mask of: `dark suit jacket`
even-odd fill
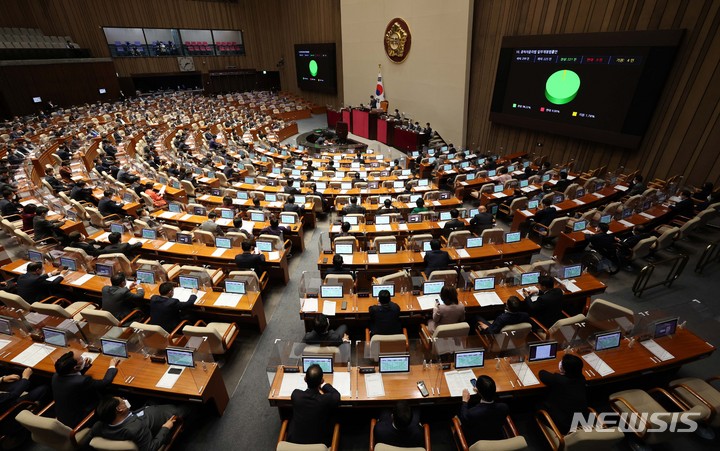
[[[494,219],[491,213],[486,212],[482,213],[478,213],[472,218],[470,222],[471,226],[475,228],[477,232],[481,232],[486,229],[492,228],[494,225],[493,221]]]
[[[479,403],[470,408],[468,403],[463,402],[460,410],[459,419],[461,420],[468,445],[473,444],[479,440],[497,440],[505,438],[503,434],[503,426],[505,419],[509,413],[509,408],[507,404],[503,403]]]
[[[497,334],[501,332],[502,328],[509,325],[513,325],[525,322],[530,322],[529,314],[525,312],[510,312],[504,311],[498,316],[488,328],[483,330],[483,334]]]
[[[126,316],[135,308],[140,306],[144,298],[144,290],[138,286],[138,293],[133,293],[127,288],[123,286],[104,286],[102,289],[101,308],[112,313],[119,321]]]
[[[284,193],[291,194],[296,195],[294,194],[299,194],[300,192],[298,189],[293,186],[289,186],[285,185],[283,189]]]
[[[142,247],[142,243],[139,242],[134,244],[124,243],[111,244],[97,251],[98,255],[113,253],[121,253],[128,254],[133,253],[137,251]]]
[[[159,295],[153,295],[150,300],[150,306],[151,324],[159,325],[168,332],[174,330],[182,320],[181,315],[181,311],[193,305],[197,299],[197,295],[191,295],[187,302],[181,302],[177,299]]]
[[[293,411],[293,416],[289,426],[288,441],[299,444],[306,444],[323,443],[331,445],[333,413],[340,403],[340,393],[329,384],[325,384],[322,388],[324,393],[309,389],[303,391],[298,389],[294,390],[291,396]]]
[[[530,297],[526,298],[529,314],[542,323],[545,327],[550,328],[555,322],[564,317],[562,313],[562,304],[563,294],[560,288],[554,288],[543,293],[540,293],[535,301],[531,301]]]
[[[102,216],[107,216],[112,214],[125,215],[121,204],[115,202],[110,198],[104,197],[100,199],[98,205],[98,209]]]
[[[283,211],[297,213],[300,217],[304,213],[304,209],[300,206],[296,204],[285,203],[283,207]]]
[[[346,330],[346,327],[342,326],[337,329],[330,329],[324,334],[320,334],[313,330],[306,333],[302,341],[307,344],[320,344],[330,346],[341,346],[343,343],[343,336]]]
[[[263,253],[259,254],[245,253],[236,255],[235,260],[236,266],[240,269],[250,269],[254,271],[259,274],[262,272],[262,267],[265,262],[265,257]]]
[[[465,223],[459,219],[452,219],[448,221],[444,224],[444,229],[454,229],[463,228],[465,227]]]
[[[51,384],[55,403],[55,410],[58,420],[64,424],[72,428],[76,426],[87,414],[95,408],[99,400],[100,391],[110,385],[117,372],[117,368],[108,368],[102,380],[95,380],[91,377],[80,374],[63,375],[53,374]]]
[[[0,214],[3,216],[19,215],[20,211],[15,203],[6,199],[2,199],[0,202]]]
[[[674,205],[670,207],[673,214],[673,216],[681,216],[691,218],[695,216],[693,200],[689,199],[684,199]]]
[[[555,184],[554,189],[556,191],[562,193],[570,186],[572,182],[569,180],[565,179],[561,179]]]
[[[329,274],[344,275],[342,274],[351,275],[355,279],[355,275],[352,270],[349,269],[344,267],[336,268],[334,266],[329,268],[326,271],[326,275]]]
[[[366,208],[362,206],[355,204],[356,205],[350,204],[343,208],[342,212],[343,216],[345,214],[365,214],[366,212]]]
[[[551,222],[555,219],[557,215],[557,211],[554,207],[550,206],[536,212],[534,216],[534,221],[538,223],[542,224],[546,226],[549,226]]]
[[[451,262],[448,252],[441,250],[432,250],[427,252],[426,253],[424,258],[425,266],[425,274],[429,276],[431,272],[435,270],[439,270],[448,269]]]
[[[56,230],[58,226],[55,221],[50,221],[44,218],[45,217],[35,216],[33,219],[33,224],[34,240],[37,241],[41,240],[45,238],[57,236],[58,232]]]
[[[586,383],[585,379],[582,375],[578,378],[571,378],[564,375],[552,373],[541,369],[538,375],[541,382],[548,386],[549,390],[544,401],[544,405],[550,415],[562,434],[567,434],[571,425],[573,414],[575,412],[585,412],[588,406],[586,391]]]
[[[26,301],[31,304],[42,300],[51,295],[51,288],[59,284],[63,279],[62,275],[51,282],[47,281],[48,275],[44,274],[39,275],[26,273],[21,275],[17,279],[17,293]]]
[[[374,428],[374,432],[375,444],[381,443],[393,446],[410,448],[415,447],[424,447],[424,430],[421,425],[419,412],[415,410],[409,426],[404,429],[396,429],[392,423],[392,415],[390,411],[386,411],[382,412],[379,419]]]
[[[370,321],[370,330],[375,335],[383,335],[402,334],[402,323],[400,319],[401,308],[397,304],[391,301],[389,304],[383,305],[374,305],[369,307]]]
[[[89,435],[85,440],[88,444],[92,437],[102,437],[111,440],[129,440],[135,443],[140,451],[155,451],[165,444],[170,438],[171,430],[160,426],[174,414],[174,406],[164,405],[153,405],[134,412],[119,425],[113,426],[98,422],[93,426]]]

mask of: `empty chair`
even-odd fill
[[[720,426],[720,415],[717,414],[720,410],[720,393],[711,383],[718,380],[718,377],[712,377],[706,380],[693,377],[687,377],[674,380],[668,384],[672,394],[685,404],[686,408],[690,408],[699,407],[704,409],[708,415],[705,421],[707,425],[713,428]]]
[[[660,236],[658,236],[656,241],[653,245],[651,250],[653,253],[670,248],[675,242],[679,238],[680,228],[678,227],[666,227]]]
[[[632,248],[629,260],[634,261],[638,259],[645,258],[649,256],[655,243],[657,242],[657,238],[653,236],[641,240]]]
[[[343,293],[348,293],[350,294],[355,293],[355,281],[351,275],[347,274],[326,274],[324,281],[326,285],[343,285]]]
[[[467,239],[474,235],[468,230],[455,230],[449,234],[447,241],[448,247],[459,248],[463,248],[467,246]]]
[[[624,439],[624,433],[617,428],[598,428],[587,430],[580,428],[565,435],[560,432],[548,412],[544,410],[539,410],[536,414],[536,422],[551,448],[555,451],[562,450],[593,451],[604,451],[611,448]]]
[[[497,268],[487,270],[483,270],[475,271],[475,274],[480,278],[491,277],[495,277],[496,280],[501,279],[506,279],[509,275],[511,273],[511,269],[507,267],[503,267]]]
[[[192,232],[194,241],[205,245],[206,246],[215,246],[215,235],[209,231],[199,230],[195,230]]]
[[[633,311],[627,308],[603,299],[597,298],[591,302],[586,315],[586,320],[590,323],[597,326],[602,325],[607,325],[608,321],[613,320],[620,324],[625,329],[629,329],[633,326],[635,319]],[[623,318],[628,321],[622,321]]]
[[[412,288],[412,279],[408,273],[404,270],[401,270],[394,273],[373,279],[373,284],[394,284],[395,288],[397,292],[406,291],[410,291]]]
[[[96,259],[96,263],[101,260],[112,261],[116,267],[119,267],[122,272],[127,276],[134,273],[135,269],[130,261],[125,254],[121,253],[110,253],[108,254],[103,254]]]
[[[459,451],[480,451],[484,450],[505,451],[519,451],[528,449],[528,445],[524,437],[520,436],[516,427],[509,415],[506,419],[506,423],[503,428],[503,433],[506,438],[501,440],[480,440],[474,443],[467,443],[461,422],[459,418],[456,416],[452,418],[451,429],[456,446]]]
[[[89,415],[78,424],[75,428],[71,428],[65,425],[55,418],[49,418],[34,414],[28,410],[22,410],[15,418],[23,427],[30,431],[32,440],[37,443],[59,451],[67,451],[79,449],[79,444],[83,441],[90,431],[89,427],[94,412]]]
[[[555,218],[548,226],[546,226],[540,223],[536,223],[533,225],[533,229],[541,238],[543,242],[550,240],[560,235],[564,231],[567,224],[569,218],[565,216]]]
[[[412,235],[407,238],[406,246],[408,250],[418,251],[422,251],[425,242],[430,242],[433,238],[433,234],[418,234],[416,235]]]
[[[341,448],[339,447],[340,439],[340,423],[335,423],[333,431],[331,446],[329,448],[325,445],[321,443],[319,444],[304,444],[302,445],[296,444],[286,441],[289,427],[289,420],[285,419],[282,423],[277,444],[276,451],[337,451]]]
[[[160,231],[167,241],[177,241],[177,234],[181,232],[180,228],[176,226],[166,224],[162,224]]]
[[[124,325],[129,321],[134,318],[142,317],[142,312],[139,310],[133,310],[130,314],[119,320],[111,313],[105,310],[97,309],[83,309],[80,313],[81,317],[86,321],[90,323],[106,325],[107,326],[116,326],[116,327]]]
[[[393,236],[379,236],[374,238],[373,243],[373,248],[377,250],[378,249],[379,249],[380,244],[390,243],[397,244],[396,238]]]
[[[228,323],[214,322],[206,323],[202,321],[198,321],[193,325],[183,327],[182,331],[183,335],[190,337],[199,337],[206,340],[210,348],[211,353],[216,355],[225,354],[231,347],[237,337],[239,330],[236,323]]]
[[[504,240],[504,230],[500,228],[496,228],[485,229],[481,234],[482,240],[483,238],[483,243],[492,244],[502,244]]]
[[[457,323],[438,325],[432,334],[429,331],[429,330],[425,324],[421,324],[421,329],[419,334],[421,341],[426,349],[430,350],[430,345],[435,343],[438,339],[459,338],[467,337],[470,327],[468,323],[464,322]]]
[[[606,215],[610,215],[615,216],[619,210],[622,204],[621,202],[611,202],[604,207],[601,214],[602,216]]]
[[[640,195],[635,195],[630,197],[625,201],[623,205],[623,209],[628,209],[635,210],[643,197]]]
[[[676,241],[682,239],[686,239],[693,231],[699,227],[701,223],[699,218],[695,217],[687,221],[679,227],[677,232]],[[673,226],[669,224],[665,224],[660,226],[656,228],[656,232],[663,234],[669,229],[673,227]]]
[[[498,214],[501,214],[508,218],[512,218],[517,210],[522,210],[527,209],[528,203],[528,198],[523,196],[513,199],[509,206],[505,204],[500,204],[498,208]]]
[[[428,281],[436,281],[443,280],[445,283],[445,285],[455,288],[457,287],[458,277],[457,271],[450,269],[446,270],[436,270],[431,273],[428,278]]]
[[[544,331],[546,340],[554,336],[562,327],[581,323],[585,321],[586,319],[585,315],[581,314],[578,314],[571,317],[566,317],[561,319],[557,321],[552,325],[549,328],[545,325],[536,322],[539,327]]]
[[[376,362],[381,353],[403,353],[409,351],[409,341],[407,333],[407,329],[403,328],[403,333],[397,334],[384,335],[380,334],[370,335],[370,329],[366,328],[365,342],[369,343],[371,356]]]
[[[359,245],[358,241],[355,237],[351,236],[343,236],[341,237],[336,237],[333,241],[333,248],[334,248],[339,244],[352,244],[353,246],[353,252],[355,252],[359,250]]]
[[[74,319],[78,321],[82,319],[81,312],[87,309],[91,310],[96,309],[95,305],[89,302],[77,301],[79,302],[72,302],[62,298],[59,298],[53,303],[34,302],[31,306],[32,310],[46,315],[59,317],[69,319]]]
[[[552,259],[546,259],[533,262],[527,265],[517,265],[516,267],[522,272],[540,271],[546,274],[550,274],[550,270],[557,262]]]

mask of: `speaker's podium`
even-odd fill
[[[363,138],[375,140],[377,136],[377,122],[378,114],[377,110],[353,109],[352,112],[352,133]]]
[[[343,121],[338,121],[335,125],[335,129],[337,137],[342,140],[347,140],[349,130],[348,123]]]

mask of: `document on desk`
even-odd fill
[[[466,249],[462,248],[458,249],[456,249],[456,251],[459,257],[462,258],[469,258],[470,256],[470,255]]]
[[[175,243],[173,242],[165,242],[161,247],[160,245],[159,250],[164,251],[168,251],[172,248]]]
[[[107,242],[110,234],[110,232],[104,232],[96,238],[95,237],[95,241],[98,241]]]
[[[615,185],[614,188],[615,189],[623,192],[629,189],[629,187],[628,186],[620,185]]]
[[[504,192],[500,191],[500,192],[493,193],[492,196],[495,198],[500,198],[505,196]]]
[[[602,198],[606,197],[604,195],[597,192],[591,194],[594,194],[592,195],[598,198]]]
[[[174,212],[169,211],[165,211],[159,215],[160,218],[169,219],[171,219],[175,217],[176,213]]]
[[[579,199],[574,199],[573,202],[577,205],[584,205],[585,203],[585,202]]]
[[[522,362],[518,363],[509,364],[521,382],[523,386],[539,385],[540,383],[529,367],[526,362]]]
[[[184,288],[180,287],[175,287],[173,291],[173,297],[178,299],[181,302],[188,302],[191,295],[193,294],[191,289]],[[197,300],[196,302],[200,300],[205,294],[205,292],[199,290],[197,293]]]
[[[324,301],[323,304],[323,309],[322,313],[327,316],[335,316],[336,312],[336,302],[334,301]]]
[[[268,252],[268,260],[279,260],[280,258],[280,252],[278,251],[270,251],[272,252]]]
[[[674,356],[667,351],[661,346],[656,342],[651,339],[650,340],[642,341],[641,344],[647,349],[656,357],[662,361],[666,361],[674,358]]]
[[[69,283],[76,286],[80,286],[89,281],[95,276],[91,274],[85,274]]]
[[[461,397],[464,389],[467,389],[472,395],[474,391],[471,380],[476,378],[473,371],[469,369],[460,371],[454,370],[445,372],[444,374],[451,396],[456,397]]]
[[[384,397],[385,393],[382,375],[381,373],[372,373],[364,375],[365,379],[366,395],[370,398]]]
[[[222,257],[222,256],[225,252],[228,249],[222,248],[217,248],[216,250],[212,252],[211,256],[214,257]]]
[[[302,302],[302,309],[301,307],[302,312],[317,312],[318,310],[318,299],[316,298],[305,298]]]
[[[243,223],[241,227],[241,230],[243,230],[251,234],[253,233],[254,225],[255,227],[255,222],[253,221],[243,221]]]
[[[96,358],[100,355],[100,353],[88,352],[84,352],[81,354],[82,358],[87,359],[92,363],[94,362]]]
[[[9,340],[4,339],[0,339],[0,349],[2,349],[6,346],[12,342]]]
[[[441,206],[441,202],[437,200],[433,200],[432,203],[433,206]]]
[[[401,223],[399,224],[398,225],[398,229],[402,231],[408,231],[408,225],[405,223]]]
[[[221,293],[213,305],[215,307],[236,307],[242,298],[242,294],[228,293]]]
[[[438,295],[421,295],[416,298],[422,310],[429,310],[434,308],[439,297]]]
[[[565,280],[560,280],[559,282],[563,285],[568,292],[574,293],[582,290],[581,289],[574,283],[575,281],[571,279],[567,279]]]
[[[525,216],[533,216],[533,213],[531,211],[527,210],[521,210],[520,212]]]
[[[59,273],[58,275],[47,277],[46,281],[48,282],[52,282],[57,279],[57,278],[62,277]]]
[[[351,387],[350,372],[341,372],[335,371],[332,376],[332,380],[331,384],[341,395],[341,397],[345,397],[347,398],[351,397]]]
[[[290,397],[292,393],[296,388],[303,391],[307,389],[307,385],[304,379],[305,373],[284,373],[283,376],[278,396],[285,397]]]
[[[191,219],[194,216],[190,214],[185,214],[178,219],[182,221],[187,221]]]
[[[581,356],[599,375],[603,377],[608,375],[614,373],[614,370],[603,360],[595,353],[593,351],[592,353]]]
[[[377,254],[369,254],[367,255],[368,263],[371,264],[375,264],[379,263],[379,255]]]
[[[380,224],[382,225],[376,225],[375,228],[377,232],[389,232],[393,229],[392,228],[390,225],[384,224]]]
[[[478,303],[481,307],[496,305],[502,305],[504,304],[500,297],[493,291],[487,292],[477,292],[473,294]]]
[[[525,193],[528,193],[538,189],[533,186],[530,185],[522,188],[521,187],[521,191]]]
[[[206,194],[207,195],[203,195],[198,198],[200,200],[208,200],[212,197],[211,196]],[[197,180],[203,183],[208,183],[206,182],[210,180],[205,177],[199,179]]]
[[[331,228],[330,234],[331,233],[337,233],[341,232],[341,225],[333,225]]]
[[[619,223],[627,227],[631,228],[635,226],[636,225],[624,219],[623,219],[619,221]]]
[[[653,219],[655,219],[655,216],[652,215],[645,212],[641,212],[640,215],[652,220]]]
[[[53,352],[57,348],[52,346],[38,343],[34,343],[12,359],[11,362],[28,367],[33,367]]]
[[[215,223],[221,226],[227,226],[231,224],[232,223],[232,219],[222,218],[220,218],[215,220]]]
[[[447,222],[448,221],[439,221],[437,224],[440,229],[444,229],[444,227]]]
[[[132,238],[128,240],[128,243],[132,245],[132,244],[141,243],[143,244],[150,240],[143,238]]]
[[[185,369],[184,367],[176,366],[170,366],[168,369],[155,385],[159,388],[172,389],[177,381],[183,373]],[[175,371],[180,370],[178,374],[170,374],[171,369]]]

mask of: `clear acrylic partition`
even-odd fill
[[[675,318],[679,318],[678,324],[683,324],[685,311],[680,311],[665,309],[659,309],[642,312],[636,312],[635,317],[635,323],[631,333],[635,337],[639,337],[652,338],[655,331],[655,324],[658,322]],[[691,312],[687,312],[688,316]]]
[[[245,285],[246,292],[256,292],[260,291],[259,282],[257,276],[243,275],[235,275],[226,279],[226,280],[231,281],[243,282]]]
[[[199,286],[201,291],[212,291],[212,279],[209,274],[205,271],[196,271],[184,269],[181,269],[177,276],[189,276],[197,278],[199,282]]]
[[[302,273],[299,285],[299,296],[301,300],[308,297],[318,297],[322,280],[321,274],[319,270],[310,270]]]
[[[328,232],[320,232],[320,238],[318,241],[318,251],[321,255],[327,251],[332,251],[332,242],[329,236]]]
[[[350,389],[350,378],[348,374],[352,364],[352,343],[344,343],[338,346],[314,345],[284,340],[278,340],[274,345],[266,369],[269,386],[273,386],[274,380],[280,366],[285,367],[297,372],[285,371],[282,382],[275,387],[274,395],[289,397],[295,388],[303,389],[307,388],[304,379],[304,373],[303,364],[319,363],[326,374],[324,378],[326,382],[330,383],[342,393],[348,393]],[[326,367],[331,357],[333,374],[329,374]],[[335,376],[343,373],[343,376]]]

